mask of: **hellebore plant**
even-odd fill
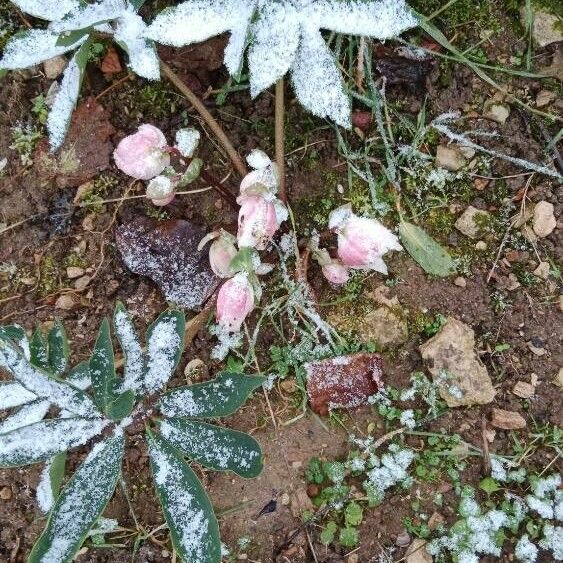
[[[47,524],[28,557],[28,563],[68,563],[72,560],[99,519],[119,482],[129,429],[135,424],[144,423],[153,480],[175,551],[184,563],[219,563],[222,558],[218,524],[210,501],[185,457],[214,470],[228,470],[246,478],[255,477],[262,470],[262,455],[258,443],[249,435],[199,420],[228,416],[241,407],[252,392],[264,382],[264,378],[222,372],[213,380],[194,385],[164,390],[180,361],[184,345],[185,317],[177,310],[167,310],[148,328],[144,351],[131,319],[122,305],[117,304],[112,324],[124,355],[123,375],[117,375],[109,320],[102,323],[91,358],[68,370],[69,345],[63,328],[58,322],[46,338],[37,330],[29,342],[21,326],[0,327],[0,370],[12,376],[13,380],[0,382],[0,410],[20,408],[0,423],[0,467],[7,468],[47,462],[38,489],[41,509],[49,513]],[[93,441],[93,447],[63,488],[66,451]]]

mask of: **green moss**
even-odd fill
[[[119,184],[119,180],[114,176],[107,174],[100,174],[91,184],[90,190],[83,194],[80,201],[83,203],[89,204],[87,208],[89,212],[99,213],[103,212],[103,202],[107,197],[110,190]]]
[[[425,222],[425,225],[434,237],[445,240],[452,231],[456,220],[455,216],[446,208],[436,208],[429,211],[428,215]]]
[[[125,102],[130,112],[140,113],[144,118],[157,119],[163,119],[176,111],[176,94],[170,89],[165,81],[148,83],[140,89],[137,83],[128,83],[122,92],[125,97]]]
[[[65,268],[71,267],[75,267],[86,268],[87,264],[86,260],[76,252],[74,251],[65,257],[62,264]]]
[[[55,292],[59,285],[59,278],[57,265],[53,257],[47,254],[48,255],[43,256],[39,265],[39,281],[38,290],[41,297],[45,297]]]

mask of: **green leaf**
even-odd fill
[[[494,479],[490,477],[485,477],[487,478],[482,479],[479,484],[479,488],[484,491],[487,495],[491,495],[493,493],[502,489],[502,488]]]
[[[265,377],[249,377],[241,374],[221,372],[215,379],[208,382],[177,388],[163,395],[159,402],[160,411],[167,416],[178,416],[192,418],[211,418],[227,416],[233,413],[241,407],[253,391],[265,382]]]
[[[164,438],[188,457],[207,467],[217,470],[230,470],[243,477],[248,478],[255,477],[262,471],[263,465],[262,454],[260,446],[254,438],[245,433],[205,423],[176,418],[163,420],[160,426],[160,431]]]
[[[345,527],[340,530],[339,539],[340,544],[345,547],[352,548],[358,545],[359,540],[358,529],[351,527]]]
[[[144,369],[144,356],[139,338],[132,321],[124,306],[121,302],[117,302],[114,313],[114,324],[115,332],[124,355],[124,362],[123,381],[121,387],[124,391],[130,389],[136,392],[142,388]]]
[[[118,397],[108,404],[106,411],[108,416],[115,421],[119,421],[130,415],[135,405],[136,394],[131,390],[127,390],[118,396]]]
[[[109,321],[105,318],[100,328],[99,332],[89,364],[89,371],[91,379],[95,402],[102,411],[105,412],[109,403],[114,399],[113,393],[116,379],[115,362],[113,346],[111,339]]]
[[[70,32],[65,32],[60,34],[55,45],[65,47],[70,47],[78,41],[85,36],[90,34],[93,29],[92,27],[82,29],[78,30],[74,30]]]
[[[138,11],[143,5],[146,1],[147,0],[129,0],[129,3]]]
[[[66,461],[67,456],[65,452],[61,452],[53,457],[50,462],[49,469],[50,485],[54,501],[58,498],[64,477]]]
[[[8,325],[0,327],[0,339],[5,340],[12,340],[18,342],[26,338],[26,334],[24,329],[18,325]]]
[[[345,522],[347,526],[358,526],[361,524],[363,517],[363,510],[360,504],[352,500],[346,507],[345,512]]]
[[[49,366],[48,343],[42,331],[38,327],[34,332],[30,341],[30,362],[34,365],[42,368],[48,370]]]
[[[230,264],[230,269],[234,272],[247,272],[254,273],[254,265],[258,256],[258,252],[254,249],[249,247],[242,247],[238,252],[232,260]]]
[[[455,273],[456,269],[454,261],[447,251],[433,239],[422,229],[414,224],[402,221],[399,226],[399,233],[401,241],[409,253],[418,264],[429,274],[440,277],[446,277]]]
[[[326,526],[321,533],[320,536],[321,543],[326,546],[330,545],[334,540],[335,534],[337,530],[337,524],[333,521],[328,521]]]
[[[84,461],[70,480],[59,496],[52,510],[46,527],[29,556],[28,563],[43,563],[47,561],[55,561],[59,563],[69,563],[80,548],[90,529],[97,521],[113,494],[121,469],[121,465],[124,452],[124,437],[114,436],[99,444]]]
[[[0,435],[0,467],[12,467],[28,465],[49,459],[54,455],[85,444],[88,440],[101,433],[108,424],[100,418],[94,419],[74,417],[70,418],[49,419],[18,428],[10,432]]]
[[[89,361],[83,361],[70,370],[68,375],[66,381],[70,383],[74,386],[82,390],[84,390],[91,386],[90,372],[90,368]]]
[[[221,545],[218,524],[210,501],[203,487],[195,474],[184,460],[179,452],[159,436],[147,431],[147,438],[152,472],[156,489],[170,533],[173,547],[185,563],[221,563]]]
[[[48,336],[48,361],[52,372],[59,376],[63,375],[67,367],[70,351],[68,340],[64,326],[57,319]]]
[[[167,310],[160,315],[147,331],[147,359],[144,383],[144,388],[147,393],[153,393],[164,387],[172,376],[180,360],[184,347],[185,325],[185,316],[182,312],[174,310]]]

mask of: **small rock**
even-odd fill
[[[547,353],[545,349],[546,348],[535,346],[530,340],[527,344],[527,345],[530,351],[535,355],[539,357],[543,356]]]
[[[542,279],[547,279],[549,276],[550,270],[550,266],[549,262],[540,262],[538,266],[533,272],[534,275]]]
[[[455,224],[456,228],[465,235],[473,239],[477,238],[485,229],[490,215],[488,212],[480,210],[470,205],[457,220]]]
[[[459,148],[451,146],[440,145],[437,149],[436,158],[436,165],[439,167],[449,171],[458,171],[466,165],[467,161],[462,152]]]
[[[563,313],[563,294],[559,296],[558,302],[560,311],[562,311]]]
[[[460,276],[461,277],[457,277],[454,281],[454,284],[459,287],[464,288],[467,286],[467,282],[465,278]]]
[[[554,92],[547,90],[541,90],[536,97],[536,107],[540,108],[548,105],[556,99],[556,95]]]
[[[546,201],[539,201],[534,208],[533,223],[533,230],[538,237],[543,238],[551,234],[555,228],[557,223],[554,214],[554,205]]]
[[[87,275],[85,275],[80,277],[74,282],[74,286],[77,291],[82,291],[87,288],[90,283],[91,279],[91,277]]]
[[[293,516],[296,518],[300,517],[303,512],[309,510],[314,510],[314,506],[305,489],[299,489],[291,496],[291,501],[290,508]]]
[[[43,67],[46,78],[50,80],[55,80],[62,74],[66,67],[68,62],[66,58],[62,56],[57,56],[47,60],[43,63]]]
[[[508,276],[508,283],[506,287],[508,291],[513,291],[521,287],[521,285],[517,278],[515,274],[511,273]]]
[[[202,359],[198,358],[194,358],[187,363],[184,369],[184,374],[186,378],[192,379],[196,381],[201,381],[207,378],[209,371],[208,367]]]
[[[288,506],[290,503],[290,497],[288,493],[283,493],[280,497],[280,503],[284,506]]]
[[[474,188],[478,191],[483,191],[489,185],[490,181],[490,180],[483,178],[475,178],[473,182]]]
[[[406,320],[397,315],[394,311],[386,307],[381,307],[365,316],[364,321],[365,330],[362,335],[365,337],[368,331],[371,335],[370,339],[375,340],[383,347],[395,346],[404,343],[408,338],[408,326]]]
[[[10,500],[12,497],[12,491],[10,487],[8,486],[4,486],[0,491],[0,499],[5,500]]]
[[[371,298],[377,303],[384,306],[391,308],[400,306],[400,304],[397,296],[390,297],[390,287],[382,285],[367,294]]]
[[[416,538],[412,543],[408,549],[406,555],[405,559],[406,563],[433,563],[433,557],[427,552],[426,547],[427,542],[424,539]]]
[[[563,365],[559,370],[557,375],[554,380],[554,384],[561,388],[563,388]]]
[[[441,397],[445,400],[449,407],[465,406],[490,403],[494,399],[495,391],[486,368],[481,361],[475,350],[475,344],[474,331],[464,323],[450,316],[440,331],[433,337],[420,347],[421,354],[428,366],[430,372],[438,385]]]
[[[75,279],[80,277],[84,275],[84,269],[80,267],[71,266],[66,269],[67,278],[71,279]]]
[[[294,378],[289,378],[285,379],[280,382],[280,386],[284,392],[290,394],[294,393],[297,389],[297,386]]]
[[[462,154],[468,161],[472,159],[475,156],[476,152],[472,147],[466,146],[461,145],[460,147],[459,145],[459,150]]]
[[[530,399],[535,393],[535,387],[529,383],[523,381],[519,381],[513,386],[512,393],[521,398],[526,399]]]
[[[504,124],[506,121],[510,114],[510,107],[504,104],[495,103],[491,103],[486,105],[483,115],[484,118],[494,121],[500,124]]]
[[[428,521],[428,526],[431,531],[433,531],[440,525],[445,523],[445,519],[443,515],[438,512],[434,512],[431,516]]]
[[[69,310],[74,309],[76,305],[75,298],[70,294],[63,294],[56,300],[55,304],[55,308],[65,310]]]
[[[536,335],[531,337],[530,341],[532,345],[538,348],[544,348],[546,344],[546,343],[545,339],[539,336]]]
[[[552,43],[562,41],[563,39],[563,34],[558,26],[560,21],[557,16],[546,11],[534,10],[532,32],[533,37],[540,47],[543,47]],[[526,16],[524,8],[522,8],[522,16],[524,23],[526,20]]]
[[[411,542],[411,538],[409,534],[406,530],[402,530],[398,535],[395,542],[395,545],[399,547],[404,548],[410,545]]]
[[[479,240],[475,245],[476,250],[483,251],[484,251],[487,249],[487,245],[485,241]]]
[[[494,408],[492,412],[491,423],[492,426],[500,429],[511,430],[522,429],[526,427],[526,420],[517,412]]]
[[[346,563],[359,563],[359,558],[358,554],[354,553],[347,558]]]

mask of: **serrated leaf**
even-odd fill
[[[184,460],[179,452],[159,436],[148,432],[147,437],[151,467],[156,489],[169,529],[173,547],[183,561],[191,563],[219,563],[221,559],[221,546],[218,525],[210,500],[194,472]]]
[[[358,543],[359,539],[358,530],[352,527],[344,527],[346,528],[341,528],[339,536],[339,540],[342,546],[346,547],[351,548],[355,547]]]
[[[171,417],[206,418],[211,418],[227,416],[233,413],[243,405],[251,393],[265,382],[265,377],[249,377],[241,374],[221,372],[215,379],[208,382],[177,388],[163,395],[159,402],[160,409],[164,415]]]
[[[262,471],[263,465],[261,447],[253,437],[245,433],[205,423],[176,418],[162,420],[160,431],[164,438],[188,457],[207,467],[217,470],[230,470],[245,478],[255,477]]]
[[[48,370],[49,366],[48,343],[42,331],[38,327],[34,332],[30,341],[30,362],[34,365],[46,370]]]
[[[120,473],[124,449],[124,437],[114,436],[97,445],[81,465],[60,494],[52,510],[46,527],[29,556],[28,563],[44,563],[50,561],[58,563],[69,563],[80,548],[90,529],[97,521],[113,494]]]
[[[426,233],[424,230],[414,224],[402,221],[399,226],[399,233],[401,241],[406,249],[416,262],[429,274],[440,277],[446,277],[455,273],[456,267],[452,258],[446,250]]]
[[[100,418],[94,419],[73,417],[46,420],[22,427],[5,434],[0,435],[0,467],[12,467],[33,464],[50,458],[56,454],[78,446],[84,445],[88,440],[101,433],[109,422]]]
[[[0,409],[7,409],[27,404],[37,399],[37,396],[18,383],[10,382],[0,382]]]
[[[172,376],[180,360],[184,348],[185,316],[180,311],[168,310],[159,316],[147,331],[147,361],[143,387],[147,393],[153,393],[164,387]]]
[[[143,382],[144,364],[144,356],[139,338],[137,334],[133,323],[125,308],[121,302],[117,302],[114,313],[114,324],[115,332],[124,355],[124,362],[123,381],[121,387],[122,391],[131,390],[137,392],[141,390]]]
[[[502,488],[493,478],[489,477],[485,477],[485,478],[481,480],[479,484],[479,488],[484,491],[488,495],[489,495],[502,489]]]
[[[334,540],[335,534],[337,530],[337,524],[333,521],[329,521],[326,526],[321,533],[320,536],[321,543],[326,546],[330,545]]]
[[[115,361],[112,341],[111,338],[109,321],[105,318],[101,325],[91,358],[89,364],[89,372],[94,393],[94,399],[97,406],[104,412],[106,412],[107,406],[114,398],[113,392],[116,380]]]
[[[346,507],[345,512],[345,522],[347,526],[358,526],[361,524],[363,517],[363,510],[360,504],[352,500]]]
[[[49,401],[43,400],[35,400],[22,406],[13,414],[4,419],[0,424],[0,434],[6,433],[21,427],[33,424],[42,420],[49,410],[50,406]]]
[[[115,421],[119,421],[130,415],[134,407],[136,396],[133,390],[127,390],[110,402],[107,407],[106,412],[108,417]]]
[[[0,341],[0,366],[5,368],[11,375],[29,391],[33,393],[39,398],[47,399],[53,404],[65,410],[84,417],[97,417],[99,413],[91,399],[84,393],[72,385],[49,375],[48,373],[33,365],[26,359],[22,352],[8,342]]]
[[[48,337],[48,362],[50,369],[55,375],[62,376],[66,370],[70,353],[70,349],[67,336],[64,327],[59,320],[56,320],[54,326],[50,331]]]

